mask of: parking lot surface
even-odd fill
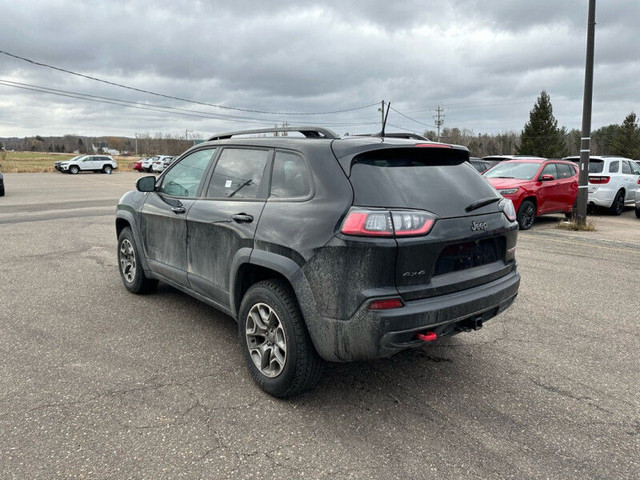
[[[6,174],[7,196],[0,199],[0,478],[519,478],[637,478],[640,471],[640,336],[638,280],[640,265],[640,222],[630,208],[620,217],[595,215],[596,232],[577,233],[555,229],[560,216],[539,219],[530,231],[520,232],[517,253],[522,281],[520,293],[513,307],[477,332],[461,334],[421,349],[373,362],[329,365],[317,390],[286,402],[271,398],[253,385],[236,340],[236,325],[231,318],[161,283],[157,294],[137,297],[124,290],[117,270],[114,213],[119,196],[131,188],[140,174],[118,171],[112,175]]]

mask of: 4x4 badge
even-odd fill
[[[471,225],[471,231],[486,231],[488,230],[488,226],[487,222],[481,222],[473,221]]]

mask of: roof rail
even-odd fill
[[[208,138],[208,141],[228,139],[234,136],[252,134],[278,133],[291,132],[298,132],[309,138],[339,139],[339,135],[328,129],[319,127],[306,126],[304,127],[280,127],[257,129],[245,130],[218,134]]]
[[[353,136],[363,136],[385,138],[391,138],[412,139],[417,140],[430,141],[429,139],[423,136],[414,133],[406,132],[385,132],[383,135],[381,131],[377,133],[369,134],[358,134]]]

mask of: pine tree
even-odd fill
[[[567,149],[565,139],[566,130],[564,127],[560,129],[557,125],[557,121],[553,115],[553,111],[549,95],[543,90],[538,98],[536,103],[530,113],[530,119],[525,125],[521,135],[521,143],[517,150],[517,154],[539,156],[547,158],[561,158],[567,154]]]
[[[640,129],[638,125],[638,121],[635,113],[631,112],[625,119],[623,123],[616,133],[611,146],[611,153],[617,155],[633,159],[640,159]]]

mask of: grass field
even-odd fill
[[[54,163],[57,161],[63,161],[74,157],[77,154],[68,154],[45,152],[24,152],[4,151],[0,153],[0,171],[7,173],[28,173],[51,172],[55,172]],[[131,165],[138,157],[115,157],[119,170],[123,171],[127,171],[131,169]]]

